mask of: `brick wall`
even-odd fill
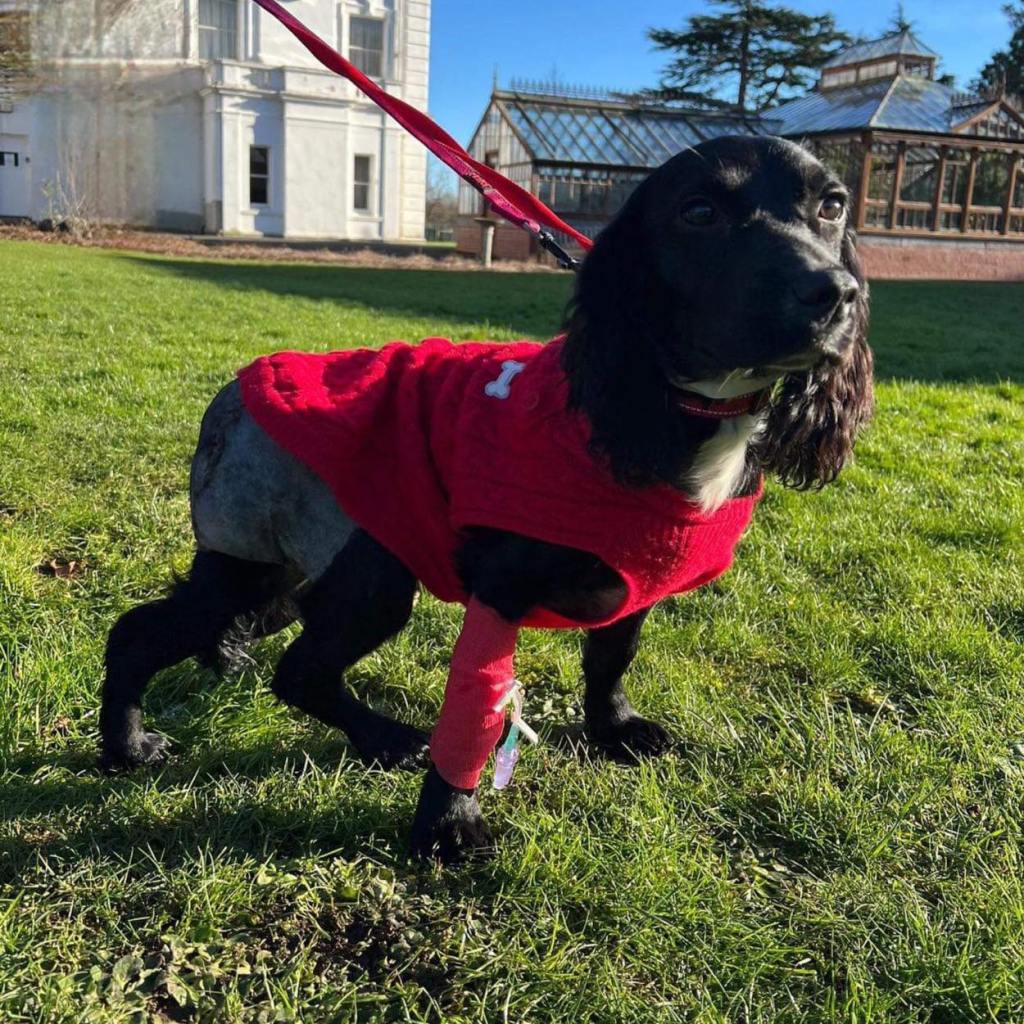
[[[869,278],[877,280],[904,279],[1013,281],[1024,281],[1024,242],[944,241],[930,242],[862,235],[858,249]],[[496,260],[536,261],[539,257],[528,233],[508,224],[499,223],[495,236],[493,255]],[[460,217],[456,229],[456,249],[461,254],[478,258],[481,250],[481,225],[469,217]],[[554,262],[542,256],[545,262]]]
[[[869,278],[878,280],[899,279],[1024,281],[1024,242],[998,243],[915,243],[911,241],[862,237],[858,250]]]
[[[510,224],[500,223],[496,229],[492,253],[494,260],[529,260],[534,258],[534,252],[530,235],[521,229]],[[482,227],[479,222],[469,218],[459,218],[455,231],[456,249],[459,254],[478,257],[481,253],[482,239]]]

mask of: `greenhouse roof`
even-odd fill
[[[769,111],[770,117],[781,125],[779,132],[787,136],[851,129],[881,128],[947,134],[964,119],[964,108],[956,104],[957,95],[952,88],[926,78],[902,75],[809,94]]]
[[[858,43],[838,53],[823,65],[824,69],[849,66],[881,59],[891,56],[916,56],[938,60],[939,55],[917,39],[910,30],[904,30],[876,40]]]
[[[775,127],[754,115],[721,114],[600,99],[581,100],[564,97],[501,91],[494,98],[534,159],[551,162],[646,168],[656,167],[681,151],[706,139],[725,135],[772,134]]]

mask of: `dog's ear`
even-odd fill
[[[568,310],[562,362],[569,382],[570,405],[586,412],[592,428],[591,450],[609,458],[614,475],[627,482],[653,471],[651,436],[658,436],[657,415],[664,411],[652,409],[652,400],[665,389],[654,352],[670,320],[670,296],[659,275],[650,267],[650,246],[645,243],[643,217],[643,183],[600,235],[579,270],[574,294]]]
[[[659,302],[657,278],[647,270],[647,247],[642,242],[641,185],[612,221],[601,231],[579,270],[574,294],[569,306],[566,330],[565,357],[574,404],[587,408],[601,404],[595,390],[617,390],[635,359],[629,339],[646,339],[657,321]]]
[[[765,468],[774,471],[784,484],[799,489],[820,488],[834,480],[850,457],[858,431],[871,417],[873,410],[873,358],[867,340],[869,314],[868,287],[856,250],[856,238],[849,228],[843,239],[842,262],[860,285],[850,329],[852,337],[841,362],[785,378],[774,398],[760,448]]]

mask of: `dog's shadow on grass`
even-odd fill
[[[407,832],[419,783],[419,773],[393,773],[383,786],[342,741],[326,735],[304,738],[301,748],[273,742],[259,746],[190,752],[179,748],[166,764],[121,775],[105,775],[98,770],[95,752],[77,748],[44,758],[37,754],[12,763],[0,782],[0,800],[5,826],[0,837],[0,882],[15,880],[42,856],[72,862],[80,856],[110,855],[121,857],[142,849],[167,869],[189,862],[203,849],[214,850],[220,860],[330,854],[348,859],[368,854],[396,865],[407,859]],[[312,799],[279,784],[281,775],[317,773]],[[395,800],[409,806],[396,815]],[[325,784],[331,796],[322,797]]]

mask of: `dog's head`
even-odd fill
[[[834,479],[849,455],[857,429],[872,411],[871,354],[867,344],[867,287],[856,256],[846,188],[805,149],[780,139],[726,136],[677,155],[646,179],[599,238],[581,268],[571,314],[565,355],[573,401],[592,416],[595,446],[605,451],[619,475],[642,475],[669,461],[654,451],[650,466],[636,465],[646,448],[637,437],[623,445],[622,434],[654,430],[677,439],[682,428],[672,425],[674,392],[682,388],[727,397],[780,381],[758,446],[762,464],[795,487],[820,486]]]

